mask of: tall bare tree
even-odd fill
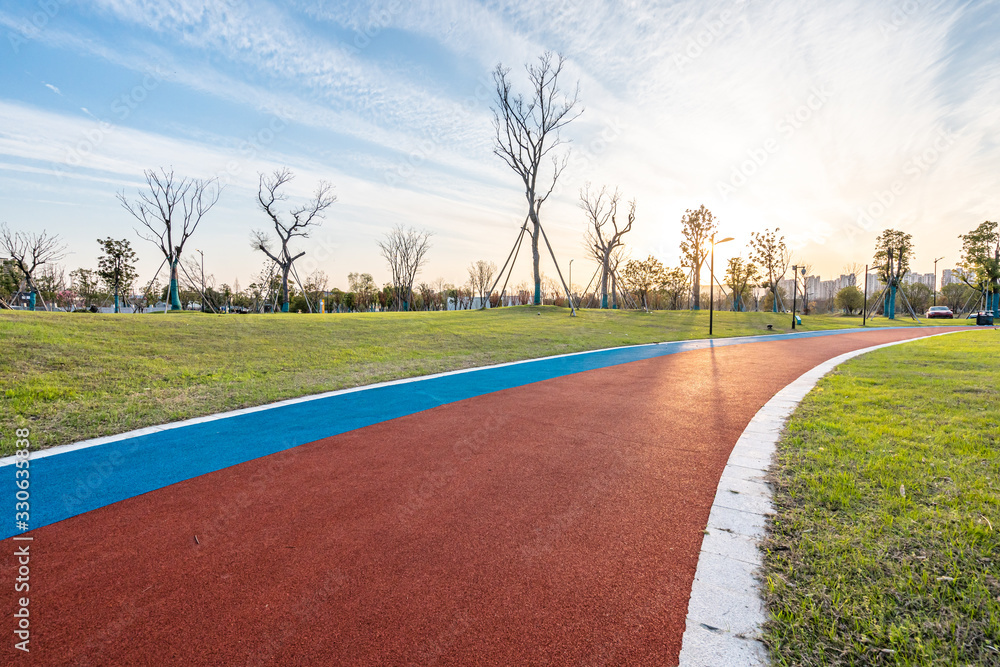
[[[541,284],[539,238],[541,233],[540,214],[542,206],[552,192],[560,175],[568,163],[568,153],[560,157],[551,152],[563,143],[559,131],[583,112],[577,108],[579,84],[570,97],[559,88],[559,79],[565,64],[563,56],[545,52],[539,58],[537,64],[525,65],[532,90],[529,98],[513,93],[509,69],[499,63],[493,73],[496,90],[494,113],[495,142],[494,151],[520,178],[523,184],[528,205],[528,216],[531,226],[534,291],[534,305],[541,305]],[[551,180],[540,173],[549,156],[552,160]]]
[[[847,279],[847,284],[844,286],[856,286],[859,282],[863,283],[865,267],[859,263],[853,262],[845,265],[842,270]]]
[[[777,228],[773,231],[766,229],[762,232],[753,232],[750,240],[751,254],[751,260],[760,267],[764,281],[761,286],[771,291],[773,297],[772,302],[773,312],[778,312],[779,290],[779,282],[788,270],[791,254],[784,241],[784,237],[776,235],[781,228]]]
[[[681,256],[681,265],[692,270],[693,278],[693,308],[699,311],[701,302],[700,285],[700,270],[708,257],[712,235],[718,230],[713,214],[703,204],[697,210],[687,209],[681,220],[683,241],[680,246]]]
[[[614,270],[617,266],[618,249],[624,246],[623,236],[631,230],[635,217],[636,201],[632,200],[629,204],[628,220],[620,226],[617,217],[617,209],[622,195],[617,188],[611,193],[605,185],[598,192],[592,192],[589,183],[580,191],[580,206],[587,214],[588,224],[585,236],[590,255],[601,265],[601,308],[608,308],[608,293],[609,281],[616,285],[616,274]],[[617,289],[612,289],[614,304],[617,307]]]
[[[492,262],[484,260],[477,260],[468,267],[469,278],[473,293],[473,298],[478,294],[480,297],[480,308],[486,308],[491,295],[488,294],[497,270],[496,264]]]
[[[123,190],[117,196],[124,208],[146,228],[147,232],[136,230],[139,237],[158,246],[170,270],[169,298],[172,310],[181,310],[181,305],[178,292],[178,269],[185,244],[197,228],[204,215],[216,204],[223,190],[215,178],[206,180],[183,178],[176,181],[173,170],[168,171],[162,168],[158,172],[149,169],[144,172],[148,191],[140,189],[136,201],[128,201]]]
[[[288,247],[293,238],[308,238],[312,228],[322,224],[325,210],[337,200],[332,191],[333,186],[324,180],[319,182],[313,198],[301,206],[289,211],[290,220],[284,219],[279,210],[279,203],[288,199],[288,195],[278,191],[295,177],[287,167],[275,170],[270,176],[259,173],[258,203],[261,209],[271,220],[280,245],[280,250],[272,251],[270,238],[267,233],[261,230],[253,230],[251,238],[252,249],[261,251],[277,265],[281,273],[281,312],[289,312],[288,278],[295,261],[307,253],[301,251],[296,254]]]
[[[393,290],[397,310],[408,310],[413,301],[413,285],[431,246],[429,240],[431,233],[427,231],[417,230],[411,227],[407,228],[397,225],[386,236],[384,240],[378,242],[381,253],[390,266]]]
[[[0,244],[24,278],[29,292],[29,309],[35,311],[37,290],[36,281],[36,272],[47,264],[61,260],[65,255],[66,246],[62,243],[58,235],[50,235],[47,231],[35,232],[12,232],[5,223],[0,226]]]

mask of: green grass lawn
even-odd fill
[[[777,512],[765,550],[766,592],[770,618],[765,634],[775,665],[1000,665],[1000,404],[997,371],[1000,361],[1000,333],[990,329],[893,346],[852,360],[821,381],[792,416],[773,471]]]
[[[581,311],[577,318],[569,318],[567,309],[522,307],[481,311],[320,315],[214,315],[193,313],[126,315],[0,312],[0,370],[5,383],[0,389],[0,454],[12,453],[14,427],[30,424],[35,447],[47,447],[147,426],[314,393],[400,378],[521,359],[623,345],[707,337],[707,312]],[[785,314],[720,312],[715,315],[715,336],[740,336],[767,333],[766,324],[773,324],[775,333],[788,330],[791,317]],[[803,331],[860,326],[860,317],[806,316]]]

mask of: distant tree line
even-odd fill
[[[42,232],[13,231],[4,223],[0,230],[0,307],[84,309],[129,307],[138,313],[161,303],[166,310],[197,309],[214,312],[359,312],[463,309],[535,304],[598,308],[665,309],[701,309],[709,297],[713,307],[735,311],[786,311],[794,300],[804,313],[838,310],[853,315],[863,308],[866,300],[858,284],[859,264],[846,268],[850,283],[828,298],[818,299],[808,277],[809,262],[796,261],[792,294],[786,287],[793,256],[778,228],[753,231],[741,253],[714,267],[714,245],[735,239],[716,239],[720,223],[706,206],[686,210],[680,220],[679,266],[666,266],[653,257],[632,259],[626,242],[637,221],[637,200],[625,201],[619,187],[583,185],[578,196],[584,219],[584,248],[597,267],[582,288],[561,270],[543,224],[542,211],[570,161],[561,132],[582,113],[578,86],[563,88],[564,57],[547,52],[526,66],[527,93],[516,92],[510,70],[499,63],[494,71],[493,152],[515,173],[524,191],[526,211],[517,242],[503,268],[483,258],[470,263],[464,282],[420,281],[431,246],[431,232],[397,224],[376,242],[391,279],[379,288],[370,273],[349,273],[347,290],[331,288],[326,273],[318,269],[300,276],[297,263],[308,253],[307,241],[337,200],[330,182],[319,181],[310,199],[291,206],[287,189],[295,175],[287,167],[259,174],[255,205],[267,226],[250,231],[250,244],[266,261],[247,287],[219,283],[189,251],[190,240],[222,196],[219,180],[182,177],[167,169],[144,171],[145,185],[133,196],[117,193],[122,206],[137,224],[136,235],[155,246],[162,259],[160,269],[145,283],[138,280],[136,253],[128,239],[101,238],[98,268],[78,267],[67,274],[59,264],[67,249],[58,236]],[[955,273],[959,280],[938,290],[907,279],[913,254],[912,235],[888,228],[876,240],[871,266],[883,289],[876,304],[890,318],[897,310],[921,312],[937,298],[957,311],[978,307],[1000,311],[1000,234],[997,223],[987,221],[960,237],[964,246]],[[518,252],[525,237],[531,252],[531,281],[511,281]],[[552,258],[556,276],[546,276],[540,265],[545,250]]]

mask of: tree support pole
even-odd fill
[[[587,285],[587,286],[583,292],[584,296],[588,293],[590,286],[591,286],[599,273],[603,267],[599,265],[598,269],[595,271]],[[590,303],[590,301],[587,302]]]
[[[503,266],[500,270],[496,279],[489,292],[487,297],[492,294],[504,273],[506,271],[512,257],[516,257],[516,253],[519,249],[521,243],[525,232],[528,219],[526,219],[521,228],[517,239],[513,245],[508,257]]]
[[[900,293],[902,296],[904,302],[913,319],[919,322],[919,318],[916,315],[904,291],[900,289]]]
[[[509,270],[507,272],[507,277],[500,292],[500,307],[503,307],[503,297],[506,291],[506,288],[513,271],[525,233],[526,233],[526,226],[522,226],[522,232],[519,237],[513,257],[513,260],[510,264]],[[499,281],[499,275],[497,281]]]
[[[544,229],[540,223],[536,223],[539,229],[552,258],[559,277],[565,291],[571,307],[571,316],[576,317],[576,309],[570,292],[563,278],[557,261]]]
[[[877,308],[878,308],[879,304],[883,302],[885,296],[888,289],[887,285],[878,295],[872,302],[872,306],[868,309],[868,313],[867,317],[870,319]]]
[[[212,304],[210,300],[207,299],[202,291],[198,289],[197,285],[190,275],[187,272],[183,265],[179,265],[181,269],[192,285],[202,298],[204,303],[208,303],[210,308],[212,309],[212,312],[218,314],[217,311]]]
[[[309,313],[312,314],[313,312],[310,301],[307,294],[303,283],[299,277],[293,263],[291,267],[292,273],[293,273],[301,291],[303,292],[303,296],[307,303],[307,308],[309,309]]]

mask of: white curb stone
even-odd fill
[[[804,397],[824,375],[843,362],[870,351],[917,340],[960,332],[955,331],[874,346],[846,353],[816,366],[782,389],[756,413],[735,445],[720,479],[706,528],[690,599],[680,658],[680,667],[755,667],[769,665],[766,647],[758,637],[767,618],[757,574],[763,560],[758,545],[766,534],[767,517],[773,513],[772,496],[766,477],[778,441],[788,418]]]

